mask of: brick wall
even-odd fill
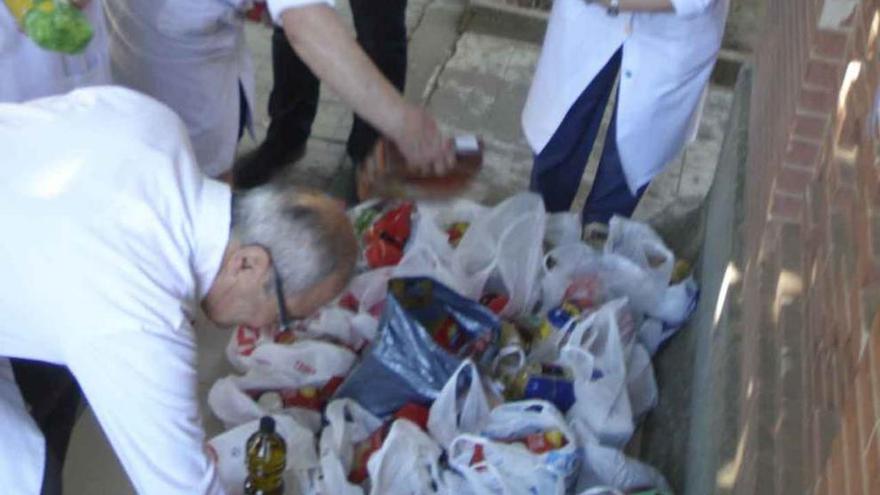
[[[870,124],[875,92],[880,79],[877,49],[880,23],[880,0],[767,0],[764,29],[757,47],[749,136],[744,275],[742,279],[744,355],[740,417],[740,462],[734,492],[744,494],[762,493],[859,495],[880,494],[880,215],[880,157],[876,129]]]

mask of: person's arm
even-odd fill
[[[185,329],[158,331],[134,328],[129,331],[92,338],[69,346],[68,364],[137,493],[172,495],[221,495],[225,492],[221,486],[215,462],[208,456],[197,397],[196,342],[187,323]]]
[[[402,96],[379,71],[349,32],[334,9],[324,3],[286,9],[281,16],[282,25],[292,47],[318,78],[328,85],[362,117],[383,134],[391,138],[409,162],[422,167],[431,167],[437,173],[451,168],[454,158],[451,141],[442,136],[435,120],[422,108],[405,102]]]

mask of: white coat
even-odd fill
[[[84,10],[94,29],[94,36],[84,53],[77,55],[65,55],[42,49],[21,32],[14,18],[5,6],[0,5],[0,94],[0,102],[19,102],[67,92],[82,86],[106,84],[110,81],[109,60],[107,53],[105,25],[99,1],[94,1]],[[0,480],[15,480],[10,483],[3,483],[5,492],[12,494],[32,494],[40,492],[43,476],[45,445],[42,434],[28,412],[17,385],[8,359],[0,357],[0,425],[16,425],[3,431],[4,445],[16,455],[4,456],[0,465]]]
[[[199,164],[204,172],[215,177],[229,170],[233,161],[237,144],[240,110],[240,82],[251,107],[254,88],[252,64],[244,40],[243,17],[239,14],[248,2],[244,0],[115,0],[104,3],[108,25],[112,74],[115,82],[154,97],[175,110],[185,123]]]
[[[698,121],[700,102],[720,48],[728,7],[728,0],[672,0],[676,13],[622,13],[616,17],[609,16],[605,7],[580,0],[555,0],[542,51],[523,115],[524,132],[534,152],[538,153],[546,146],[573,104],[618,49],[623,48],[617,108],[617,144],[629,187],[634,191],[646,184],[681,151]]]
[[[65,93],[78,87],[110,83],[109,61],[107,50],[106,30],[99,0],[94,0],[86,7],[85,12],[94,29],[94,37],[82,55],[64,55],[42,49],[21,32],[15,20],[5,5],[0,5],[0,78],[0,102],[18,102],[40,97]]]
[[[242,13],[252,2],[248,0],[113,0],[105,3],[105,13],[108,20],[112,74],[115,82],[152,96],[175,110],[186,124],[196,157],[202,170],[210,176],[219,176],[231,168],[235,154],[240,117],[240,83],[248,102],[248,108],[253,109],[254,80],[252,63],[244,40],[244,19]],[[317,3],[332,4],[332,0],[268,0],[269,7],[276,19],[284,9]],[[250,128],[251,114],[246,119]]]

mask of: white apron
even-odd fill
[[[85,11],[94,29],[94,37],[83,54],[77,55],[65,55],[41,49],[20,31],[18,25],[6,6],[0,3],[0,75],[0,102],[19,102],[40,97],[65,93],[78,87],[110,83],[109,60],[107,49],[106,30],[99,0],[94,0],[87,7]]]
[[[248,2],[240,0],[113,0],[104,4],[108,25],[112,72],[115,82],[154,97],[175,110],[185,123],[200,167],[208,175],[215,177],[231,169],[237,145],[240,108],[239,81],[243,86],[250,108],[254,89],[252,64],[244,40],[243,18],[238,11]]]
[[[534,152],[539,153],[548,143],[572,105],[618,49],[623,47],[618,103],[617,143],[628,185],[633,192],[646,184],[674,158],[686,143],[699,119],[700,102],[719,51],[728,8],[728,0],[672,0],[679,10],[687,14],[659,13],[622,13],[616,17],[610,17],[604,7],[579,0],[555,0],[540,59],[522,118],[525,134]]]

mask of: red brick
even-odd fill
[[[836,90],[827,90],[805,87],[801,89],[798,105],[798,110],[803,113],[817,115],[821,117],[827,117],[834,109],[836,105],[837,95]]]
[[[847,48],[848,37],[846,32],[839,31],[823,30],[821,29],[816,31],[814,41],[814,48],[816,55],[835,60],[844,60]]]
[[[807,187],[814,178],[814,173],[810,170],[806,168],[794,165],[790,165],[784,163],[779,172],[777,179],[777,189],[783,192],[791,194],[801,194],[805,192]]]
[[[802,197],[788,194],[778,191],[773,194],[770,212],[770,219],[777,220],[783,222],[799,222],[802,213],[803,203]]]
[[[793,132],[794,136],[799,139],[814,142],[821,142],[824,138],[826,134],[830,120],[829,116],[808,115],[798,114],[795,118]]]
[[[793,139],[789,144],[786,150],[785,162],[794,165],[806,168],[809,170],[815,171],[818,167],[821,151],[821,146],[816,143]]]
[[[809,85],[818,89],[835,91],[838,90],[842,81],[844,66],[843,62],[832,61],[820,59],[812,59],[807,62],[805,78],[804,82]]]

